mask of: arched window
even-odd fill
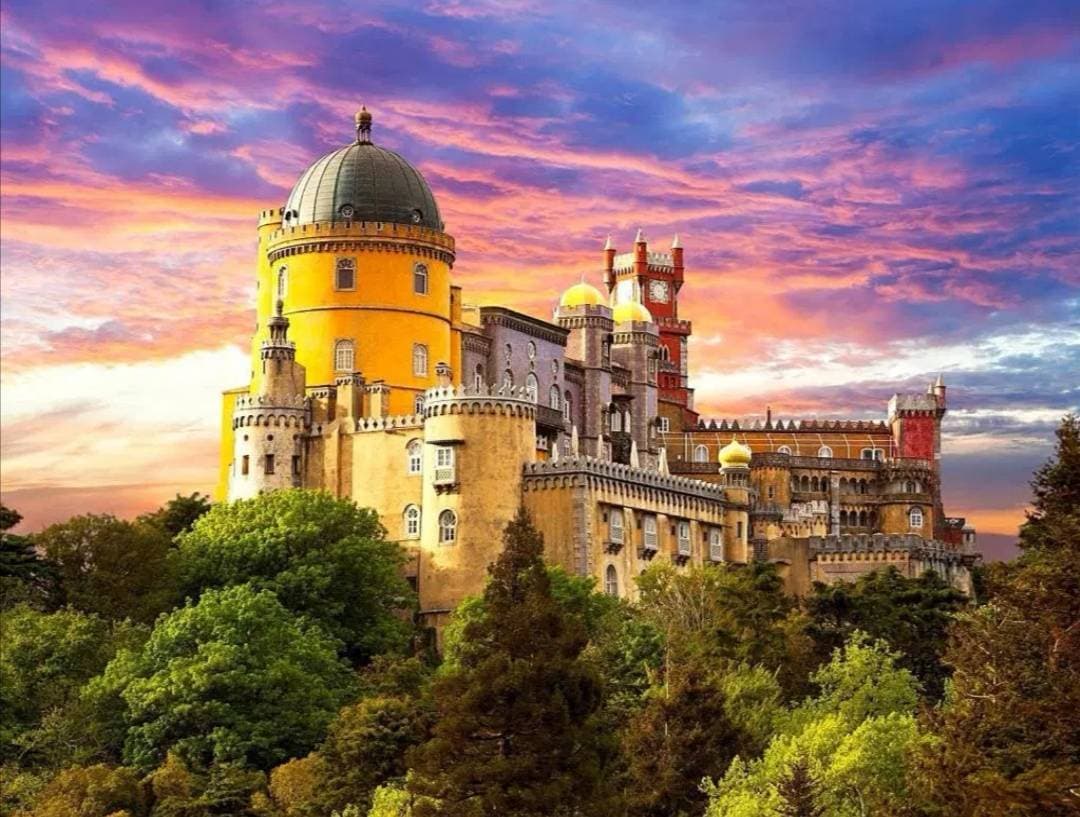
[[[508,391],[513,388],[514,382],[513,378],[513,374],[511,370],[507,369],[504,373],[503,378],[503,382],[502,384],[505,391]]]
[[[457,521],[455,513],[450,510],[445,510],[440,513],[438,520],[439,524],[439,544],[449,544],[456,541],[456,529]]]
[[[790,447],[786,445],[782,445],[777,449],[777,453],[782,454],[791,455],[792,451]]]
[[[622,544],[624,540],[624,522],[623,513],[620,508],[615,508],[610,511],[609,518],[609,535],[612,543]]]
[[[839,489],[841,493],[848,493],[848,482],[847,478],[841,478],[839,481]]]
[[[646,549],[656,550],[658,546],[657,529],[657,521],[655,516],[645,516],[643,522],[643,544]]]
[[[817,492],[820,490],[820,486],[819,477],[815,476],[811,478],[811,492]]]
[[[278,270],[277,277],[276,298],[279,300],[284,300],[287,290],[287,266],[281,266]]]
[[[859,512],[859,527],[867,527],[867,512],[864,510]]]
[[[695,446],[693,453],[693,461],[696,463],[704,463],[708,462],[708,450],[706,446],[701,444]]]
[[[474,387],[477,392],[483,391],[484,381],[484,369],[483,364],[477,364],[474,376]]]
[[[414,291],[416,294],[425,295],[428,293],[428,270],[425,264],[417,262],[413,268],[413,279]]]
[[[538,402],[538,388],[539,390],[538,380],[535,374],[531,372],[529,372],[526,377],[526,392],[529,400],[535,403]]]
[[[420,537],[420,528],[421,512],[419,507],[415,505],[408,505],[405,509],[403,516],[404,539],[415,539]]]
[[[605,592],[610,596],[617,597],[619,594],[619,589],[618,574],[616,568],[612,565],[608,565],[605,572]]]
[[[354,345],[351,340],[339,340],[335,342],[334,351],[334,365],[335,371],[342,372],[353,372],[355,367],[355,354]]]
[[[564,392],[563,411],[563,417],[568,421],[572,419],[571,395],[569,391]]]
[[[417,394],[414,398],[414,414],[422,414],[424,410],[425,404],[425,399],[423,394]]]
[[[414,439],[407,444],[407,474],[418,474],[422,473],[422,461],[423,445],[421,441]]]
[[[913,530],[919,530],[923,527],[924,519],[922,509],[918,507],[912,507],[909,512],[909,516],[910,528]]]
[[[561,410],[562,406],[562,398],[560,388],[556,385],[552,385],[549,391],[549,402],[550,408],[557,410]]]
[[[833,451],[829,446],[823,445],[818,449],[817,457],[822,458],[833,458]]]
[[[413,367],[414,375],[419,376],[426,376],[428,373],[428,350],[426,345],[417,343],[413,345]]]
[[[810,492],[810,478],[805,475],[801,477],[801,490],[804,492]]]
[[[840,525],[846,527],[848,524],[848,512],[845,510],[840,510]]]

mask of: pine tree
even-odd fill
[[[787,777],[778,784],[777,789],[782,801],[778,813],[784,817],[821,817],[824,812],[815,802],[815,798],[818,781],[811,775],[807,761],[800,755],[792,764]]]
[[[587,641],[582,623],[566,615],[552,596],[550,580],[542,560],[543,541],[523,508],[505,530],[503,552],[489,569],[490,579],[484,593],[484,614],[464,627],[465,648],[456,667],[435,682],[433,690],[437,718],[431,739],[410,753],[410,792],[425,798],[415,805],[414,815],[533,817],[584,813],[599,781],[600,749],[594,716],[601,702],[599,680],[579,657]]]

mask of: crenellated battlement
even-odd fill
[[[449,414],[501,414],[525,417],[535,420],[536,410],[536,400],[525,387],[514,387],[486,385],[480,388],[463,384],[459,386],[442,386],[427,390],[424,397],[424,418]]]
[[[576,475],[605,480],[626,486],[672,492],[715,501],[725,501],[726,495],[723,486],[692,479],[670,475],[586,456],[578,456],[524,464],[523,473],[527,483],[548,478]]]
[[[260,394],[256,395],[241,395],[237,397],[234,404],[236,411],[283,410],[291,411],[304,410],[308,407],[310,401],[303,395],[296,395],[284,402],[266,395]]]
[[[698,422],[697,430],[722,431],[773,431],[796,432],[836,432],[857,431],[890,433],[888,425],[882,421],[848,420],[824,420],[812,419],[790,420],[786,423],[782,420],[744,420],[741,424],[738,419],[702,420]]]
[[[269,236],[267,249],[269,258],[272,262],[289,255],[307,252],[325,252],[346,251],[358,244],[390,251],[406,251],[433,255],[453,264],[456,243],[451,235],[425,226],[382,222],[331,221],[280,227]]]
[[[423,427],[424,418],[422,414],[412,414],[410,415],[400,415],[381,417],[361,417],[356,419],[353,429],[354,433],[381,432],[409,429],[418,429]]]

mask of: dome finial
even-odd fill
[[[357,142],[360,144],[371,144],[371,135],[372,117],[371,113],[367,111],[365,106],[362,106],[360,111],[355,115],[355,120],[357,135]]]

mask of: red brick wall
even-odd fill
[[[935,430],[936,418],[927,416],[925,417],[905,417],[901,419],[900,450],[900,456],[932,460],[934,456]]]

